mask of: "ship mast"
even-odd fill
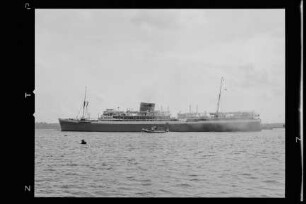
[[[82,117],[84,120],[84,112],[86,104],[86,97],[87,87],[85,87],[85,95],[83,105],[83,112]]]
[[[218,99],[217,108],[216,115],[218,118],[218,114],[220,110],[220,102],[222,89],[223,85],[224,79],[225,78],[221,77],[220,88]]]

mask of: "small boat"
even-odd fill
[[[147,128],[143,128],[142,131],[142,132],[151,133],[164,133],[169,132],[169,131],[168,127],[167,129],[156,128],[158,127],[154,126],[149,129]]]
[[[144,129],[143,127],[142,132],[151,133],[165,133],[169,131],[165,130],[156,130]]]

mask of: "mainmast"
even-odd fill
[[[220,102],[222,90],[224,79],[225,78],[221,77],[220,88],[218,99],[217,108],[216,115],[218,118],[218,114],[220,110]]]

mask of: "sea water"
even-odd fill
[[[211,132],[179,133],[174,132],[162,133],[118,133],[96,132],[62,132],[56,129],[35,129],[35,197],[275,197],[284,198],[285,194],[285,129],[263,130],[259,132],[229,132],[217,133]],[[80,144],[83,138],[88,144]]]

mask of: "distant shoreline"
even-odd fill
[[[60,129],[60,124],[58,123],[52,123],[40,122],[36,122],[35,125],[35,129]]]
[[[285,128],[285,123],[262,123],[262,125],[261,123],[262,129],[266,129],[281,128]]]
[[[60,129],[60,127],[59,123],[52,123],[40,122],[36,122],[35,125],[35,129]],[[262,129],[267,129],[280,128],[284,128],[285,123],[262,123]]]

